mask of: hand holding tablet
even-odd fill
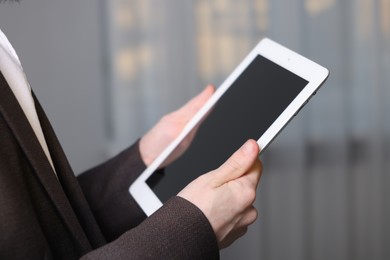
[[[130,193],[148,216],[155,211],[169,198],[176,195],[191,182],[201,175],[219,168],[247,139],[256,139],[262,152],[305,104],[326,79],[329,73],[327,69],[280,45],[268,39],[264,39],[255,47],[192,118],[179,135],[148,167],[133,184],[129,189]],[[180,144],[191,132],[202,123],[191,145],[183,155],[165,168],[164,177],[157,182],[153,181],[155,171],[165,162]]]
[[[227,247],[238,238],[245,234],[248,225],[252,224],[257,219],[257,211],[253,206],[256,195],[256,189],[260,179],[262,167],[258,158],[259,148],[255,140],[249,140],[239,149],[224,163],[218,168],[207,173],[196,179],[184,188],[178,195],[189,201],[198,207],[205,215],[208,219],[215,233],[220,249]]]
[[[140,141],[140,153],[144,163],[148,166],[155,160],[172,141],[174,141],[185,126],[209,99],[215,91],[214,86],[208,85],[202,92],[192,99],[179,109],[162,117],[157,124],[144,135]],[[196,133],[198,127],[194,127],[175,150],[165,160],[163,164],[160,164],[159,168],[165,167],[180,156],[188,147]]]

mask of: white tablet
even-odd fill
[[[157,210],[166,200],[175,195],[189,183],[200,175],[218,167],[249,138],[257,140],[262,152],[286,125],[308,101],[327,78],[329,73],[327,69],[267,38],[260,41],[257,45],[219,87],[210,99],[192,119],[181,133],[156,159],[139,177],[130,187],[129,191],[139,205],[148,216]],[[202,123],[191,145],[183,155],[164,169],[164,173],[156,171],[169,155],[195,126],[208,114]]]

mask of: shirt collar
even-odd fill
[[[20,66],[21,66],[21,63],[18,56],[16,52],[9,41],[5,34],[3,33],[1,29],[0,30],[0,44],[4,49],[4,50],[8,52],[8,53],[16,63]]]

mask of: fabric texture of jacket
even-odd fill
[[[145,168],[140,156],[137,143],[110,160],[82,174],[76,178],[49,122],[36,97],[33,95],[37,112],[53,161],[58,177],[54,173],[31,127],[1,72],[0,75],[0,259],[181,259],[219,259],[218,245],[211,226],[207,219],[198,208],[186,200],[179,197],[173,197],[148,219],[129,194],[128,187]]]

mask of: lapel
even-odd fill
[[[2,113],[10,128],[13,132],[19,144],[23,150],[37,176],[52,202],[74,239],[79,249],[85,252],[92,248],[67,198],[59,181],[66,181],[66,177],[73,173],[67,163],[58,161],[66,160],[62,155],[58,160],[58,149],[51,155],[59,178],[57,179],[54,172],[43,151],[37,138],[17,100],[1,72],[0,73],[0,113]],[[55,141],[51,135],[50,138],[46,137],[48,144],[52,146]]]
[[[40,121],[43,132],[56,169],[58,178],[61,183],[67,199],[70,201],[74,211],[77,214],[79,222],[81,222],[86,234],[94,249],[106,243],[104,238],[94,216],[77,180],[61,146],[51,125],[40,103],[33,92],[32,94],[38,117]]]

